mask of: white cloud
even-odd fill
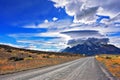
[[[38,47],[32,44],[31,44],[28,46],[23,48],[35,50],[35,49]]]
[[[83,21],[81,22],[89,21],[90,17],[91,19],[95,19],[95,14],[110,15],[108,16],[114,17],[112,16],[120,11],[120,4],[119,6],[120,1],[118,0],[50,0],[56,4],[53,5],[57,8],[61,8],[65,9],[66,13],[70,16],[74,16],[74,22],[78,22]],[[83,16],[84,15],[86,16]],[[83,19],[85,20],[82,20]]]
[[[71,40],[71,37],[67,35],[63,34],[62,34],[59,32],[46,32],[44,33],[40,33],[36,34],[36,36],[45,37],[59,37],[57,38],[61,37],[59,38],[64,38],[65,41],[69,40],[70,38]]]
[[[44,22],[37,25],[34,24],[30,25],[26,25],[22,27],[26,28],[41,28],[54,29],[59,29],[64,28],[70,25],[71,23],[72,22],[68,19],[64,19],[66,20],[59,20],[54,22],[53,20],[52,22],[44,21]],[[54,20],[56,20],[55,18]]]
[[[113,44],[118,47],[120,48],[120,36],[112,36],[114,37],[109,37],[110,41],[110,42],[108,43]]]
[[[55,17],[52,18],[53,21],[57,21],[59,19]]]
[[[68,29],[63,30],[63,32],[68,31],[72,31],[85,30],[95,30],[100,32],[100,34],[105,35],[111,33],[115,33],[120,31],[120,27],[118,26],[113,25],[99,24],[94,23],[92,24],[73,24],[69,26],[73,26]]]
[[[86,21],[87,20],[93,17],[93,16],[96,12],[98,8],[94,8],[98,6],[93,6],[88,8],[88,6],[87,8],[85,3],[87,2],[83,0],[50,0],[56,3],[54,5],[57,9],[58,7],[65,8],[66,13],[71,16],[74,16],[74,22],[80,22],[82,18],[83,20],[83,17]],[[90,16],[87,16],[88,15]]]
[[[19,48],[23,48],[25,46],[15,44],[9,43],[0,43],[2,45],[6,45]]]
[[[38,50],[42,50],[47,51],[45,50],[53,51],[57,51],[61,49],[63,49],[67,47],[67,42],[63,39],[65,38],[57,38],[59,39],[55,38],[57,39],[52,39],[48,41],[43,41],[45,40],[41,41],[43,40],[17,40],[18,43],[26,44],[30,44],[27,46],[23,48]],[[41,47],[36,47],[39,46]]]
[[[108,21],[110,22],[120,22],[120,12],[118,13],[113,17]]]
[[[49,22],[46,18],[46,20],[44,20],[44,23],[48,23]]]
[[[68,35],[72,38],[70,39],[74,39],[85,38],[83,39],[87,38],[85,39],[94,37],[97,38],[102,38],[106,36],[100,34],[98,31],[94,30],[75,30],[73,31],[68,31],[62,32],[60,33]]]
[[[50,0],[56,3],[53,5],[58,8],[58,7],[62,7],[63,8],[67,3],[67,1],[65,0]]]
[[[87,39],[82,38],[69,40],[67,44],[71,47],[75,46],[79,44],[83,44],[87,41],[88,42],[92,42],[98,44],[102,44],[100,43],[104,44],[108,44],[109,40],[108,38],[96,38],[92,37],[94,38],[85,38]],[[90,45],[90,44],[89,43],[89,45]]]

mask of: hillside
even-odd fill
[[[65,53],[49,52],[39,51],[35,50],[31,50],[19,48],[17,48],[5,45],[0,45],[0,74],[3,74],[16,72],[29,69],[37,68],[42,67],[49,66],[62,63],[65,62],[79,58],[81,57],[78,55],[71,54]]]

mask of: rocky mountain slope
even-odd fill
[[[120,48],[117,47],[111,44],[109,44],[106,42],[99,39],[91,38],[88,39],[82,42],[82,44],[78,44],[78,45],[72,47],[68,47],[61,52],[75,53],[80,54],[90,55],[103,54],[119,54],[120,52]]]

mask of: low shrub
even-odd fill
[[[15,61],[19,61],[24,60],[24,58],[18,57],[10,57],[9,60]]]
[[[106,55],[106,59],[111,59],[111,57],[107,56]]]
[[[48,56],[43,56],[43,58],[51,58]]]

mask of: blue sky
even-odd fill
[[[5,44],[13,46],[18,47],[33,49],[49,51],[58,51],[61,49],[63,49],[68,46],[68,41],[73,40],[85,39],[93,37],[98,38],[109,38],[110,44],[113,44],[119,47],[120,47],[120,41],[119,43],[120,37],[120,4],[119,6],[120,1],[116,0],[110,1],[112,0],[105,0],[107,1],[101,0],[102,1],[96,0],[91,0],[87,1],[83,0],[0,0],[0,42],[1,44]],[[69,33],[69,36],[68,34],[64,33]],[[91,35],[88,34],[91,33]]]

